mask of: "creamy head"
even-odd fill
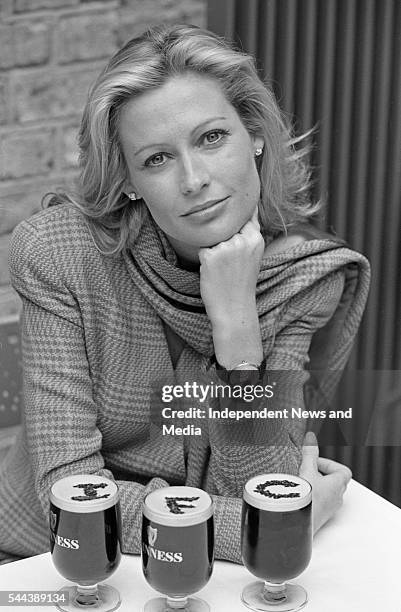
[[[250,479],[245,485],[243,498],[245,502],[252,506],[263,510],[276,511],[290,511],[299,509],[309,504],[312,498],[312,488],[309,482],[299,476],[295,476],[288,474],[272,473],[274,474],[261,474]]]
[[[102,476],[87,474],[80,474],[65,477],[53,484],[50,494],[50,501],[60,509],[78,513],[90,513],[104,510],[115,505],[119,498],[117,485],[109,479]]]
[[[158,489],[147,495],[144,502],[143,509],[143,515],[152,521],[162,525],[179,526],[188,526],[198,524],[211,517],[213,513],[213,503],[211,497],[204,491],[195,487],[183,486],[172,486]]]

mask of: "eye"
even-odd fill
[[[146,160],[144,164],[145,166],[149,166],[153,167],[160,166],[164,164],[166,160],[166,155],[163,153],[157,153]]]
[[[217,130],[213,130],[206,133],[204,137],[204,141],[205,140],[207,144],[215,144],[221,141],[224,137],[225,136],[229,134],[228,130],[218,129]]]

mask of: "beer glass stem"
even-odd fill
[[[279,603],[286,600],[287,597],[286,592],[286,583],[271,583],[264,581],[263,596],[266,601],[270,603]]]
[[[187,605],[188,601],[188,597],[167,597],[167,602],[168,608],[174,609],[184,609]]]
[[[98,602],[99,598],[98,593],[98,588],[97,584],[87,586],[77,585],[76,603],[82,606],[95,606]]]

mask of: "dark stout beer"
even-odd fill
[[[60,480],[53,485],[50,496],[50,548],[54,565],[63,577],[82,586],[95,584],[104,580],[114,572],[120,562],[121,552],[121,521],[117,487],[115,483],[104,477],[93,475],[73,475]]]
[[[148,583],[156,590],[170,598],[185,597],[196,592],[205,586],[212,573],[214,553],[213,505],[210,496],[202,490],[191,487],[176,487],[161,488],[146,496],[143,508],[142,539],[142,550],[143,572]]]
[[[311,556],[312,543],[311,496],[311,485],[300,477],[283,474],[268,474],[258,476],[247,482],[244,491],[242,518],[242,553],[244,565],[254,576],[273,583],[282,583],[299,575],[308,566]]]

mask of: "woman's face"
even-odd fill
[[[255,162],[255,149],[264,145],[262,139],[251,137],[242,123],[235,109],[226,99],[217,82],[206,76],[190,73],[170,78],[162,87],[147,92],[127,102],[122,110],[119,128],[119,133],[129,174],[127,192],[134,191],[143,199],[155,221],[168,237],[173,247],[181,258],[193,262],[198,261],[198,252],[201,247],[212,246],[233,236],[251,217],[260,197],[260,184]]]

